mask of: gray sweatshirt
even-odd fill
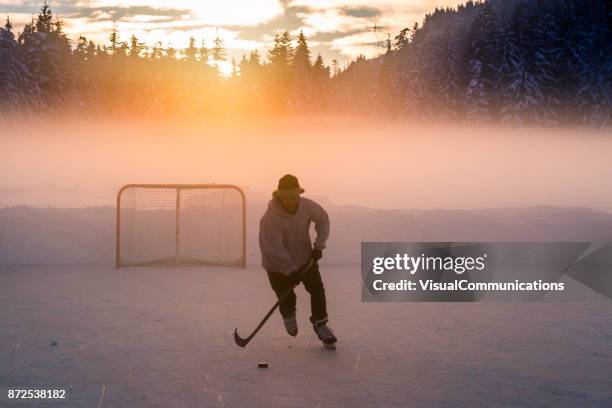
[[[329,235],[330,227],[328,215],[320,205],[308,198],[300,197],[296,213],[292,215],[282,208],[278,200],[274,198],[269,202],[268,207],[260,222],[259,241],[262,258],[262,267],[269,272],[279,273],[288,276],[291,272],[307,263],[311,255],[312,247],[310,235],[310,223],[314,221],[316,236],[314,247],[322,250]]]

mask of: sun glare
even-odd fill
[[[176,4],[185,4],[185,6],[194,11],[197,17],[203,20],[205,24],[244,25],[255,25],[263,23],[283,13],[283,8],[279,1],[273,0],[256,1],[248,0],[205,1],[204,1],[180,1]]]

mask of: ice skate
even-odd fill
[[[335,349],[335,344],[337,340],[331,328],[327,327],[327,320],[318,321],[313,323],[313,328],[318,337],[323,343],[324,347],[331,349]]]
[[[295,315],[291,315],[293,316],[283,316],[283,320],[287,333],[292,336],[297,336],[298,332],[297,320]]]

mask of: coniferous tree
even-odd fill
[[[119,39],[119,34],[115,22],[113,22],[113,25],[111,33],[109,36],[110,46],[109,50],[111,55],[114,56],[118,54],[119,54],[122,43]]]
[[[40,33],[49,33],[54,31],[55,25],[54,26],[52,11],[46,0],[44,0],[43,5],[37,18],[35,25],[35,30]]]
[[[337,59],[333,59],[332,62],[332,67],[331,76],[334,77],[335,77],[339,75],[341,71],[338,60]]]
[[[262,68],[259,54],[257,50],[254,50],[249,53],[249,57],[243,54],[242,58],[239,65],[241,77],[249,80],[252,82],[259,80],[258,76],[260,76]]]
[[[75,59],[74,80],[75,86],[82,104],[96,105],[95,98],[92,98],[93,95],[97,96],[99,91],[98,88],[97,78],[98,76],[96,62],[94,59],[96,55],[96,49],[95,45],[92,41],[88,41],[85,36],[80,36],[78,43],[73,53]]]
[[[129,48],[127,42],[121,42],[121,43],[118,49],[117,50],[117,55],[123,57],[128,56]]]
[[[316,96],[313,89],[314,83],[314,78],[311,60],[310,52],[305,35],[300,31],[297,40],[297,45],[293,53],[291,61],[291,94],[289,97],[292,109],[299,109],[303,111],[310,110],[315,106],[317,102],[315,98]]]
[[[23,29],[19,34],[17,40],[18,43],[21,47],[26,42],[30,40],[34,35],[35,31],[35,25],[33,17],[30,23],[26,23]]]
[[[395,41],[394,46],[393,46],[396,51],[399,51],[408,45],[410,41],[409,34],[410,36],[410,29],[408,28],[403,28],[398,35],[394,37]]]
[[[322,80],[328,80],[330,77],[330,68],[325,66],[323,58],[321,54],[319,53],[313,65],[313,71],[315,75],[316,78]]]
[[[88,44],[87,39],[85,36],[79,36],[79,39],[76,47],[73,52],[73,55],[77,56],[79,60],[85,60],[87,55],[87,48]]]
[[[209,51],[207,47],[206,46],[205,41],[203,38],[201,41],[201,45],[198,51],[198,60],[202,63],[206,64],[208,63],[209,55]]]
[[[211,51],[211,55],[214,65],[217,66],[221,62],[226,61],[227,53],[224,44],[223,40],[217,33],[217,35],[214,41],[214,45]]]
[[[153,47],[151,54],[151,59],[153,59],[158,60],[162,58],[163,54],[163,47],[161,41],[157,41]]]
[[[568,103],[567,110],[578,115],[577,120],[583,123],[591,123],[600,125],[610,124],[612,112],[611,94],[612,68],[611,46],[612,40],[610,10],[606,9],[605,2],[593,0],[576,0],[566,7],[571,25],[571,29],[564,31],[565,56],[567,63],[571,87],[566,98]]]
[[[329,95],[330,83],[330,68],[325,65],[322,55],[319,53],[312,66],[313,84],[313,98],[320,111],[325,111],[328,107],[330,99]]]
[[[185,60],[190,63],[194,63],[197,59],[197,55],[198,51],[195,45],[196,41],[194,37],[192,35],[189,39],[189,43],[187,48],[185,50]]]
[[[411,32],[409,44],[398,51],[398,72],[396,80],[397,84],[395,91],[399,94],[396,111],[406,116],[412,116],[426,110],[426,84],[425,77],[428,73],[425,65],[423,56],[426,52],[422,44],[419,26],[416,22]]]
[[[291,38],[288,32],[284,31],[283,33],[276,33],[274,40],[273,48],[268,51],[268,88],[272,96],[272,110],[281,112],[286,109],[290,94],[289,87],[291,79],[290,76],[290,70],[293,54],[293,50],[291,46]]]
[[[173,46],[169,44],[165,51],[165,59],[168,60],[175,60],[176,58],[176,50]]]
[[[139,42],[137,37],[133,34],[132,35],[130,39],[130,44],[129,48],[128,55],[133,58],[138,58],[142,52],[145,47],[144,43]]]
[[[292,63],[294,67],[298,67],[300,69],[306,69],[310,68],[311,64],[311,59],[310,52],[305,35],[303,33],[301,30],[297,38],[297,45],[293,53]]]
[[[86,60],[91,61],[95,57],[97,53],[96,49],[96,45],[90,40],[85,51]]]
[[[261,113],[265,104],[263,77],[263,73],[264,69],[260,61],[258,50],[254,50],[249,53],[249,56],[243,55],[240,64],[240,76],[238,97],[243,107],[242,112],[248,114]]]
[[[542,81],[535,56],[533,29],[529,24],[533,21],[533,12],[525,2],[519,2],[510,21],[508,31],[504,37],[502,63],[500,68],[501,80],[501,87],[500,91],[502,120],[507,123],[525,123],[538,122],[540,118],[539,106],[546,100],[541,85]]]
[[[38,92],[38,102],[46,109],[59,109],[67,101],[75,101],[72,94],[73,88],[73,68],[70,57],[72,53],[69,40],[63,32],[61,22],[54,17],[49,6],[45,1],[35,21],[30,25],[26,25],[20,37],[20,53],[35,83],[34,87]]]
[[[248,62],[247,58],[245,54],[242,54],[241,59],[238,65],[239,66],[240,76],[242,77],[245,75],[243,75],[248,66]]]
[[[387,52],[381,59],[381,63],[378,72],[378,77],[376,83],[378,92],[382,94],[379,98],[379,102],[377,104],[373,104],[373,108],[377,113],[385,116],[397,114],[400,96],[397,91],[398,87],[398,82],[395,73],[397,69],[398,58],[396,53],[392,51],[390,39],[388,39],[387,46]]]
[[[259,53],[257,49],[254,50],[250,52],[248,62],[251,69],[255,68],[257,69],[261,69],[261,63]]]
[[[268,58],[271,69],[278,75],[285,75],[291,63],[293,52],[291,45],[291,38],[288,32],[284,31],[283,33],[276,33],[275,35],[273,47],[268,53]]]
[[[559,10],[554,3],[549,3],[543,0],[536,0],[530,23],[533,32],[532,49],[531,48],[534,70],[538,79],[538,84],[543,94],[544,100],[540,102],[538,107],[539,115],[539,123],[545,124],[550,123],[556,123],[562,120],[561,85],[563,58],[563,43],[560,22]]]
[[[0,27],[0,116],[22,113],[34,108],[37,104],[38,91],[36,87],[37,85],[30,74],[28,68],[21,60],[18,46],[10,19],[7,17],[6,23],[4,27]]]
[[[497,109],[496,87],[499,80],[498,64],[500,60],[502,45],[500,39],[499,22],[494,14],[490,3],[486,3],[475,19],[468,39],[466,60],[467,66],[465,109],[466,116],[473,121],[489,121],[495,116]]]
[[[37,17],[23,27],[16,40],[10,20],[0,31],[0,101],[2,113],[62,109],[74,103],[92,112],[145,112],[153,114],[176,112],[218,112],[219,106],[260,112],[267,107],[280,114],[289,107],[299,111],[334,109],[373,114],[432,115],[452,118],[464,114],[471,120],[488,120],[500,118],[507,122],[548,124],[575,122],[598,125],[611,124],[612,116],[612,7],[604,0],[569,0],[562,2],[547,0],[470,0],[455,8],[439,8],[425,17],[423,24],[403,29],[392,39],[387,37],[385,53],[370,59],[360,56],[343,70],[335,59],[330,72],[320,55],[312,62],[307,40],[303,33],[298,34],[295,50],[288,32],[278,33],[264,64],[256,50],[244,56],[238,66],[232,59],[233,81],[218,78],[216,66],[228,56],[219,34],[210,53],[203,42],[197,50],[193,37],[184,51],[185,61],[175,58],[176,52],[171,46],[165,51],[160,43],[145,51],[134,35],[129,42],[122,42],[115,23],[106,45],[97,45],[81,36],[72,49],[60,22],[45,0]],[[197,60],[201,64],[186,64]]]

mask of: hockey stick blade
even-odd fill
[[[277,301],[267,313],[252,333],[246,338],[241,338],[238,334],[235,328],[234,335],[234,339],[236,344],[241,347],[245,347],[263,326],[279,306],[282,301],[289,296],[297,284],[295,284],[289,288],[281,295]],[[299,274],[302,279],[304,275],[309,272],[315,262],[311,259],[308,264],[303,267],[303,271]]]
[[[244,347],[249,343],[250,339],[251,338],[244,339],[239,336],[237,332],[237,329],[235,329],[234,334],[234,339],[236,344],[241,347]]]
[[[275,303],[275,304],[268,312],[252,333],[246,338],[241,338],[237,333],[237,329],[235,329],[234,335],[234,339],[237,345],[241,347],[245,347],[263,326],[278,307],[281,302],[285,296]]]

